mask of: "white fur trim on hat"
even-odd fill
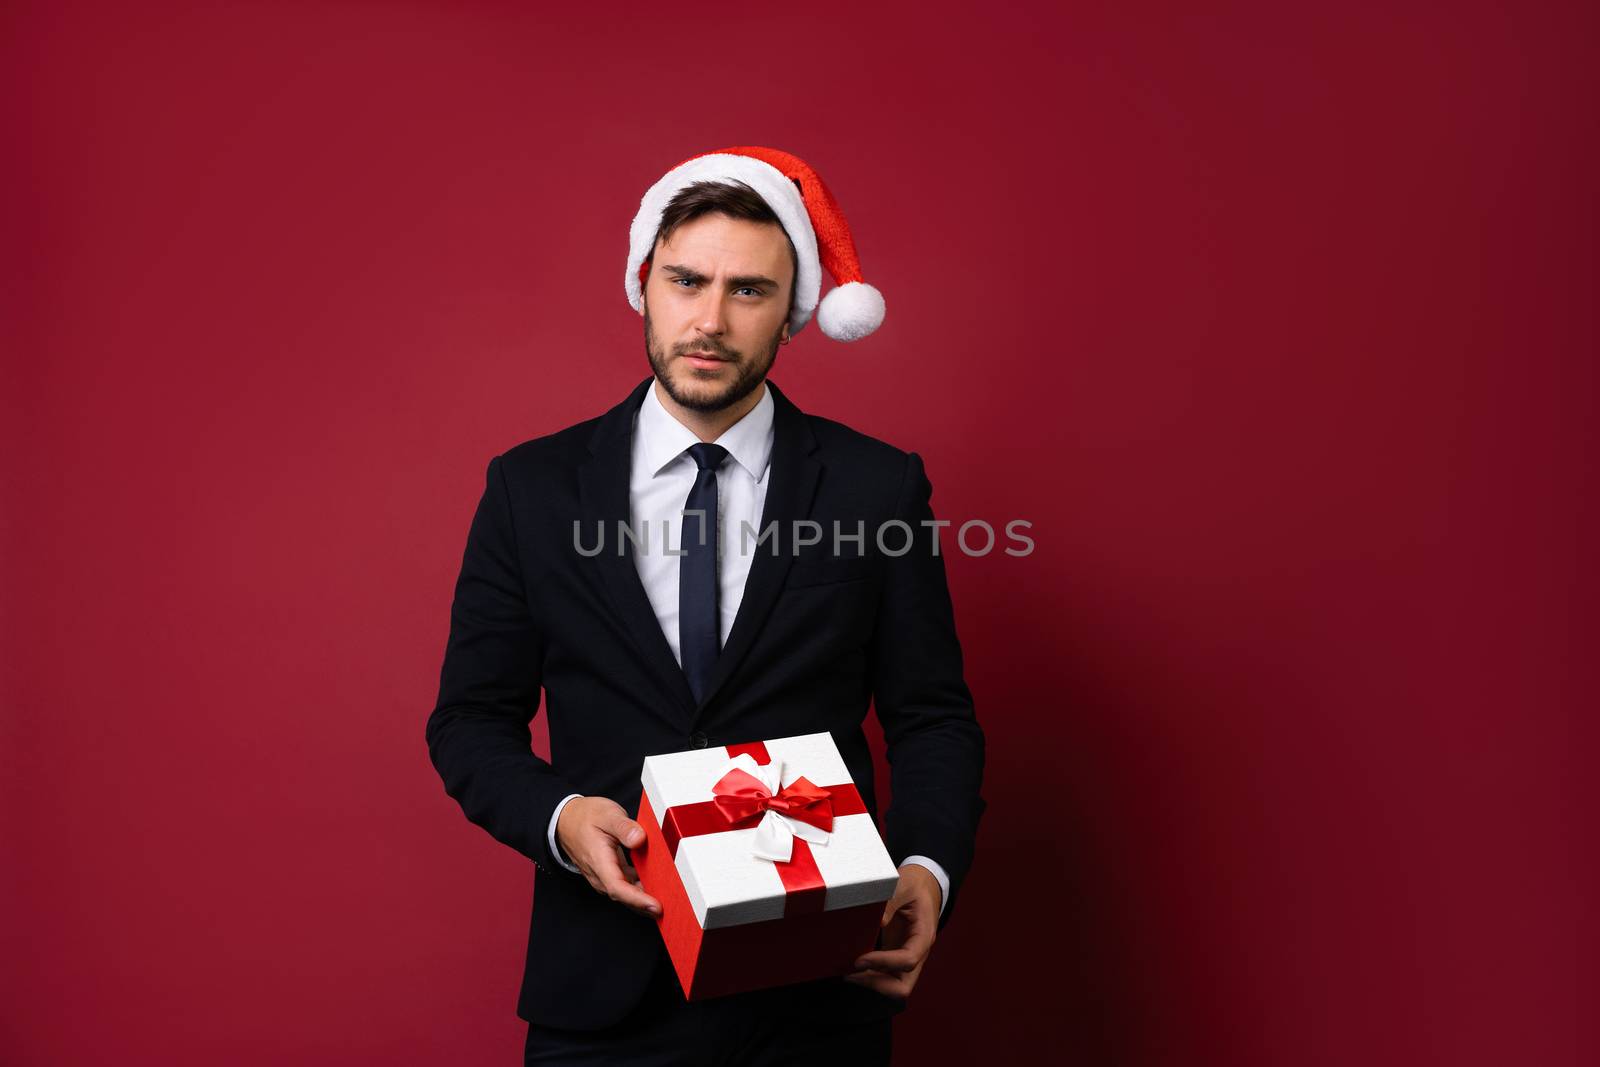
[[[696,157],[669,171],[646,192],[630,228],[630,243],[625,285],[629,303],[637,312],[641,307],[640,267],[652,250],[666,205],[681,190],[693,182],[738,180],[747,184],[772,208],[795,248],[798,264],[791,307],[790,333],[799,333],[817,308],[822,276],[815,233],[799,189],[777,168],[753,157],[720,153]],[[882,319],[882,297],[878,298],[878,319]]]

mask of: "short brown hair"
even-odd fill
[[[652,266],[654,249],[658,243],[668,240],[679,226],[708,214],[721,214],[731,218],[761,223],[776,223],[784,233],[790,252],[792,268],[791,303],[795,284],[798,280],[798,255],[792,242],[777,215],[763,198],[745,183],[731,179],[727,181],[694,181],[677,193],[665,207],[659,227],[644,261],[643,274],[647,276]]]

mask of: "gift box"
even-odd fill
[[[898,873],[829,733],[821,733],[652,756],[644,760],[638,821],[646,831],[646,844],[630,851],[642,887],[663,905],[656,921],[688,1000],[851,973],[856,958],[875,948],[883,910],[897,883]]]

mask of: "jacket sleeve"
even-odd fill
[[[439,695],[424,730],[430,756],[448,794],[460,804],[467,818],[501,842],[532,858],[541,870],[562,870],[550,850],[547,831],[557,804],[575,790],[531,751],[530,723],[539,706],[544,638],[529,615],[502,459],[498,455],[489,461],[485,488],[472,521],[451,608],[450,631],[441,670]]]
[[[980,795],[986,745],[965,680],[943,560],[938,554],[938,533],[929,503],[932,491],[919,455],[910,453],[894,513],[911,531],[909,550],[897,556],[886,553],[884,583],[872,653],[874,705],[885,734],[892,800],[886,815],[886,845],[897,866],[912,854],[933,858],[951,879],[939,925],[948,922],[973,857],[977,827],[986,804]],[[888,530],[881,540],[893,549],[903,541],[903,531]]]

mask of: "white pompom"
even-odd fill
[[[885,304],[883,296],[874,286],[860,282],[850,282],[832,289],[824,298],[817,311],[817,321],[824,334],[833,339],[841,341],[854,341],[869,335],[881,325],[885,315]]]

